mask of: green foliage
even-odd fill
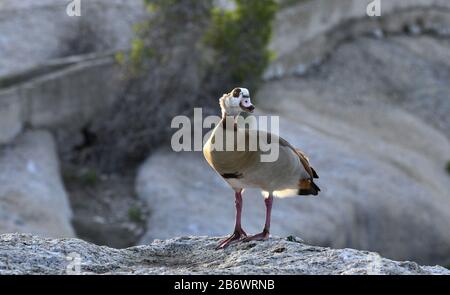
[[[133,28],[136,37],[132,40],[131,46],[131,50],[127,56],[123,56],[122,57],[116,55],[116,60],[120,64],[126,66],[128,70],[129,78],[136,78],[142,73],[144,64],[146,60],[154,56],[154,50],[145,42],[148,42],[147,37],[149,30],[153,28],[152,20],[151,20],[135,24]],[[148,13],[153,14],[157,12],[160,8],[160,5],[164,3],[164,1],[156,0],[144,0],[145,5]]]
[[[156,12],[158,7],[157,6],[156,4],[152,3],[149,1],[145,1],[147,9],[148,12],[150,13],[154,13]]]
[[[190,17],[199,22],[210,19],[209,26],[206,28],[203,41],[206,46],[213,49],[215,54],[214,61],[207,66],[211,73],[209,83],[214,85],[211,87],[221,88],[220,91],[238,85],[244,85],[254,91],[257,86],[264,71],[270,61],[274,59],[274,53],[268,50],[268,46],[272,32],[272,24],[278,7],[275,0],[235,0],[236,6],[235,10],[225,10],[217,8],[213,8],[208,16]],[[175,36],[174,30],[179,28],[173,27],[167,19],[172,19],[181,0],[144,0],[147,7],[147,11],[153,15],[148,21],[135,26],[136,37],[133,41],[131,51],[125,62],[132,76],[137,76],[148,69],[143,69],[150,59],[163,61],[164,52],[154,41],[150,36],[155,35],[159,38],[173,38],[169,35],[163,35],[165,30]],[[182,13],[190,15],[187,11]],[[185,20],[179,18],[178,22]]]
[[[446,171],[447,169],[448,174],[450,174],[450,161],[448,161],[446,167]]]
[[[153,48],[146,46],[144,39],[139,36],[133,39],[130,53],[127,59],[123,58],[121,63],[129,66],[129,71],[132,76],[136,76],[141,73],[143,64],[144,64],[144,60],[148,60],[154,57],[154,52]],[[116,61],[118,61],[117,56],[116,57]]]
[[[287,7],[295,5],[301,2],[305,2],[310,0],[281,0],[279,5],[280,7],[280,9],[289,8]]]
[[[115,53],[115,60],[117,64],[121,65],[125,65],[125,55],[122,51]]]
[[[139,207],[130,207],[128,211],[128,216],[131,222],[139,223],[143,221],[144,220],[143,216],[142,211]]]
[[[91,169],[89,169],[85,171],[80,175],[80,182],[84,184],[86,186],[94,186],[99,182],[99,178],[98,174],[95,170]]]
[[[235,0],[236,4],[236,9],[232,11],[226,11],[216,8],[212,12],[212,22],[210,27],[205,36],[205,43],[213,48],[216,52],[218,57],[216,64],[221,74],[230,76],[225,78],[229,78],[231,84],[236,85],[240,85],[244,83],[248,87],[254,90],[273,55],[267,48],[271,37],[272,29],[272,23],[278,6],[274,0]]]
[[[63,177],[65,182],[68,183],[76,183],[85,187],[92,187],[98,184],[100,180],[99,174],[98,174],[96,170],[88,168],[84,169],[80,170],[82,171],[76,171],[72,169],[70,169],[63,171]]]
[[[161,39],[166,40],[177,34],[180,29],[176,24],[187,22],[186,15],[189,15],[189,12],[183,11],[178,15],[180,4],[190,5],[187,0],[144,0],[147,12],[152,16],[146,21],[134,25],[135,38],[133,39],[130,52],[126,59],[125,65],[128,67],[128,74],[130,74],[130,78],[134,78],[138,77],[142,74],[152,69],[148,67],[152,61],[163,61],[167,48],[163,48],[162,44],[166,45],[169,42],[161,41]],[[194,2],[194,0],[189,1]]]

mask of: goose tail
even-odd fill
[[[299,181],[299,188],[297,194],[300,195],[314,195],[314,196],[318,195],[319,191],[321,191],[319,187],[314,183],[312,179],[303,179]]]

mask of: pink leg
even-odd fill
[[[241,224],[241,217],[243,201],[242,197],[241,191],[235,193],[236,216],[235,228],[233,233],[231,236],[220,242],[216,249],[222,249],[238,241],[243,237],[247,236],[244,230],[242,229]]]
[[[273,201],[273,197],[271,193],[265,200],[266,210],[266,214],[265,225],[263,231],[260,233],[246,238],[242,241],[246,242],[254,240],[267,240],[269,237],[270,227],[271,217],[271,213]]]

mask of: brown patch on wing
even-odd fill
[[[300,179],[298,184],[299,188],[298,191],[298,195],[319,195],[317,194],[321,191],[320,188],[311,180],[313,179]]]
[[[299,189],[303,189],[306,190],[310,188],[310,180],[308,179],[303,179],[299,180],[299,185],[298,183]]]
[[[279,138],[279,142],[281,146],[289,147],[295,154],[297,154],[305,170],[310,176],[312,178],[318,178],[318,175],[310,165],[309,162],[309,158],[300,150],[295,148],[288,142],[284,139],[280,137]]]
[[[304,188],[299,188],[297,194],[300,195],[312,195],[316,196],[319,194],[320,188],[313,182],[312,181],[309,185],[309,188],[303,189]]]

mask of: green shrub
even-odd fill
[[[267,49],[270,41],[272,30],[272,25],[277,9],[276,0],[235,0],[236,6],[235,10],[225,10],[218,8],[213,8],[209,15],[210,21],[204,37],[204,44],[208,47],[213,49],[215,57],[209,66],[210,80],[206,82],[212,84],[211,87],[221,88],[220,91],[243,84],[254,91],[258,84],[263,73],[274,54]],[[154,15],[151,19],[135,26],[136,37],[133,41],[131,51],[125,62],[129,69],[129,74],[134,77],[147,70],[144,65],[151,59],[164,57],[164,53],[151,42],[149,38],[154,27],[160,30],[163,23],[165,27],[169,23],[163,19],[173,17],[173,10],[181,0],[172,0],[168,1],[158,0],[144,0],[148,11]],[[119,61],[123,64],[124,56],[119,56]],[[213,93],[220,89],[212,89]],[[171,28],[164,28],[170,31]]]
[[[448,161],[446,167],[446,171],[447,169],[448,174],[450,174],[450,161]]]
[[[158,11],[172,5],[174,1],[150,0],[144,0],[145,5],[148,13],[153,14],[155,16],[141,23],[135,24],[133,28],[134,30],[135,36],[131,44],[131,49],[128,55],[124,56],[121,52],[118,56],[116,54],[116,60],[118,63],[127,67],[127,72],[130,78],[138,78],[145,70],[145,64],[154,57],[155,53],[152,47],[150,37],[150,33],[152,29],[157,28],[158,24],[161,20]]]
[[[210,27],[205,36],[205,43],[214,49],[217,57],[215,74],[222,75],[221,80],[229,81],[230,85],[242,85],[243,83],[254,91],[257,86],[264,71],[273,55],[268,49],[268,45],[271,37],[272,29],[272,25],[277,9],[277,3],[273,0],[235,0],[236,4],[236,8],[231,11],[226,11],[215,7],[212,11],[212,19]]]
[[[143,217],[142,210],[138,207],[130,207],[128,211],[128,216],[131,222],[139,223],[143,221]]]
[[[100,182],[100,178],[99,175],[96,170],[89,168],[84,168],[84,169],[77,171],[79,170],[69,169],[65,169],[62,174],[65,183],[71,183],[80,185],[84,187],[92,187],[96,185]]]
[[[99,183],[99,178],[98,174],[95,170],[91,169],[89,169],[85,171],[80,175],[80,182],[86,186],[94,186]]]
[[[120,51],[115,54],[115,60],[117,64],[121,65],[125,65],[125,60],[126,62],[125,57],[126,59],[124,52]]]
[[[309,0],[281,0],[279,3],[280,9],[289,8],[289,7],[297,4],[301,2],[311,1]]]

